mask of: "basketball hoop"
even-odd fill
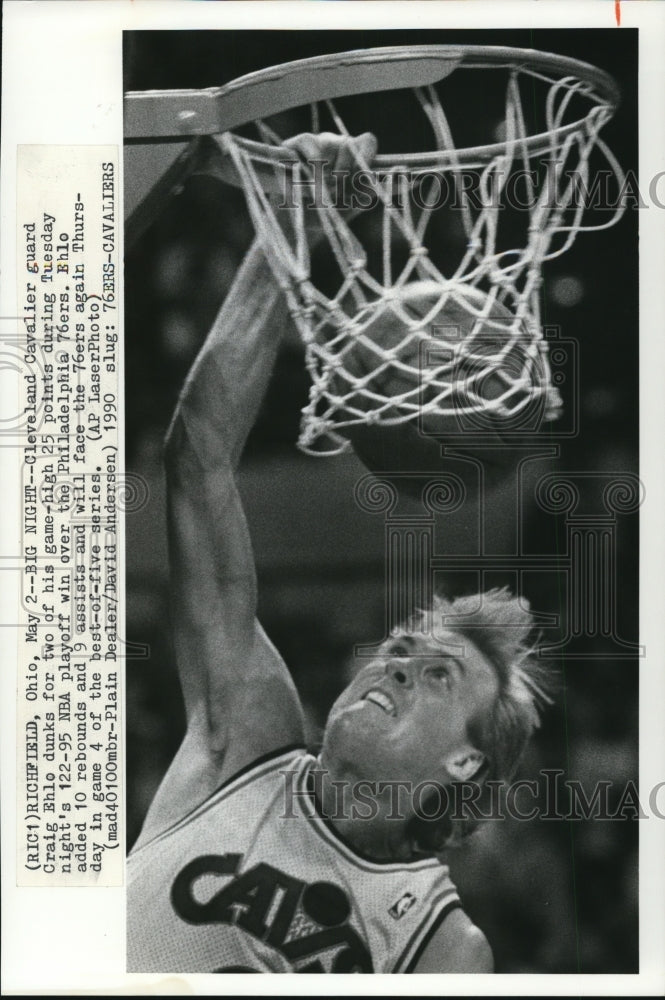
[[[555,55],[528,50],[474,46],[419,46],[368,50],[299,61],[249,75],[209,95],[209,103],[190,126],[196,134],[221,132],[215,140],[224,154],[221,176],[243,188],[253,223],[304,343],[311,384],[310,400],[304,410],[299,447],[312,454],[333,454],[346,449],[354,424],[394,425],[438,415],[448,416],[489,410],[507,422],[535,399],[542,400],[544,419],[555,419],[561,403],[553,383],[539,315],[542,265],[567,251],[578,233],[605,229],[617,222],[624,210],[619,197],[624,178],[620,165],[599,134],[616,109],[619,94],[611,78],[591,65]],[[342,204],[329,184],[277,133],[286,127],[290,133],[331,131],[349,137],[368,130],[378,134],[379,154],[368,163],[360,152],[353,153],[374,228],[364,243],[349,225],[357,205]],[[387,149],[368,96],[381,93],[382,108],[391,107],[386,91],[396,92],[400,111],[411,101],[402,135],[431,135],[431,148],[393,152]],[[446,317],[448,304],[469,317],[449,340],[447,354],[424,369],[418,343],[431,342],[430,324]],[[472,97],[501,101],[494,142],[485,145],[472,135]],[[405,333],[400,343],[378,344],[370,329],[382,315],[394,315]],[[602,175],[615,187],[614,205],[588,204],[591,179]],[[324,281],[317,278],[312,251],[312,211],[318,239],[323,238],[330,254]],[[471,365],[476,379],[499,377],[502,387],[489,399],[475,394],[467,374]],[[385,366],[398,366],[405,377],[403,391],[385,392]],[[428,309],[408,309],[411,287],[427,282]],[[316,181],[320,195],[313,207],[291,193],[313,188]],[[376,361],[360,372],[356,363],[358,344]],[[259,139],[240,132],[251,117]],[[519,205],[515,199],[517,175],[521,184]],[[278,124],[264,118],[282,112]]]

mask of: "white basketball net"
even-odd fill
[[[313,454],[334,454],[349,447],[344,432],[355,424],[390,424],[492,410],[500,420],[509,420],[539,400],[545,420],[555,418],[561,404],[551,376],[540,320],[541,265],[567,251],[578,232],[609,228],[623,212],[619,197],[601,221],[584,219],[589,208],[581,194],[589,191],[592,151],[603,157],[619,192],[624,181],[621,168],[598,134],[613,112],[589,83],[576,78],[552,79],[544,72],[523,66],[506,66],[505,131],[498,151],[488,154],[487,148],[457,150],[443,107],[434,87],[414,88],[417,106],[429,122],[439,156],[424,155],[422,166],[402,162],[396,153],[389,167],[370,164],[358,153],[355,158],[381,219],[379,274],[369,274],[367,253],[350,227],[351,213],[341,211],[336,191],[305,161],[291,163],[292,192],[306,189],[309,180],[318,194],[315,207],[278,208],[281,198],[265,193],[265,170],[271,170],[284,191],[285,167],[274,156],[283,143],[265,124],[258,122],[263,148],[226,132],[218,141],[240,175],[253,223],[303,341],[311,384],[310,401],[303,411],[299,447]],[[445,275],[432,261],[426,241],[433,247],[432,223],[441,207],[443,188],[455,200],[464,235],[457,264]],[[538,79],[546,92],[544,137],[536,144],[527,133],[519,79]],[[311,245],[323,237],[332,251],[338,272],[335,291],[327,294],[313,282]],[[521,246],[506,241],[508,183],[520,170]],[[382,343],[373,333],[380,318],[392,315],[404,338]],[[411,294],[414,282],[427,282],[426,308],[415,309]],[[324,102],[339,135],[350,135],[333,102]],[[571,121],[570,105],[582,98],[586,112]],[[448,320],[461,311],[469,317],[461,326]],[[491,399],[481,390],[489,375],[493,380]],[[423,351],[434,342],[447,350]],[[269,157],[255,151],[272,146]]]

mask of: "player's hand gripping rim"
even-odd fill
[[[340,198],[338,193],[349,191],[349,186],[337,182],[345,175],[353,175],[364,169],[370,168],[378,149],[377,138],[369,131],[356,136],[349,136],[328,132],[316,133],[302,133],[285,141],[284,145],[296,153],[309,171],[309,176],[314,180],[314,191],[311,187],[307,190],[306,207],[314,209],[320,206],[333,207],[347,219],[358,214],[360,207],[344,203],[344,195]],[[316,179],[322,180],[322,190],[316,190]],[[323,168],[317,173],[315,167],[321,163]]]

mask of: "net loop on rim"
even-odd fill
[[[546,420],[555,418],[562,403],[553,382],[540,322],[540,294],[543,264],[564,254],[580,231],[598,231],[615,224],[625,209],[618,198],[602,221],[588,217],[594,207],[587,204],[592,172],[611,178],[619,193],[625,180],[621,167],[599,134],[615,110],[595,82],[569,74],[559,77],[536,62],[503,59],[494,64],[489,58],[461,64],[455,71],[502,68],[505,86],[500,140],[490,146],[457,148],[439,88],[433,84],[408,88],[434,139],[434,154],[381,155],[368,162],[332,99],[311,108],[312,131],[319,132],[324,114],[339,136],[347,137],[355,165],[349,176],[361,179],[368,206],[340,203],[332,176],[296,154],[266,122],[257,123],[262,143],[254,143],[227,131],[217,140],[242,183],[251,218],[305,347],[305,360],[311,383],[309,403],[303,409],[299,447],[312,454],[336,454],[350,446],[346,435],[357,424],[393,425],[418,420],[436,425],[436,418],[487,411],[508,422],[537,401]],[[525,108],[524,85],[544,87],[544,128],[534,131]],[[373,220],[363,243],[350,224],[364,206]],[[324,243],[330,260],[321,279],[311,253],[317,243]],[[456,260],[439,252],[446,239],[456,250]],[[523,184],[516,213],[516,178]],[[290,199],[279,198],[289,184]],[[491,378],[492,394],[482,391]]]

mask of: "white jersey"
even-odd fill
[[[447,868],[436,859],[382,863],[363,858],[339,837],[331,823],[319,814],[308,777],[315,759],[300,749],[292,749],[256,763],[232,779],[185,818],[132,853],[128,860],[128,970],[134,972],[171,973],[254,972],[373,972],[411,972],[430,938],[452,908],[461,905]]]

